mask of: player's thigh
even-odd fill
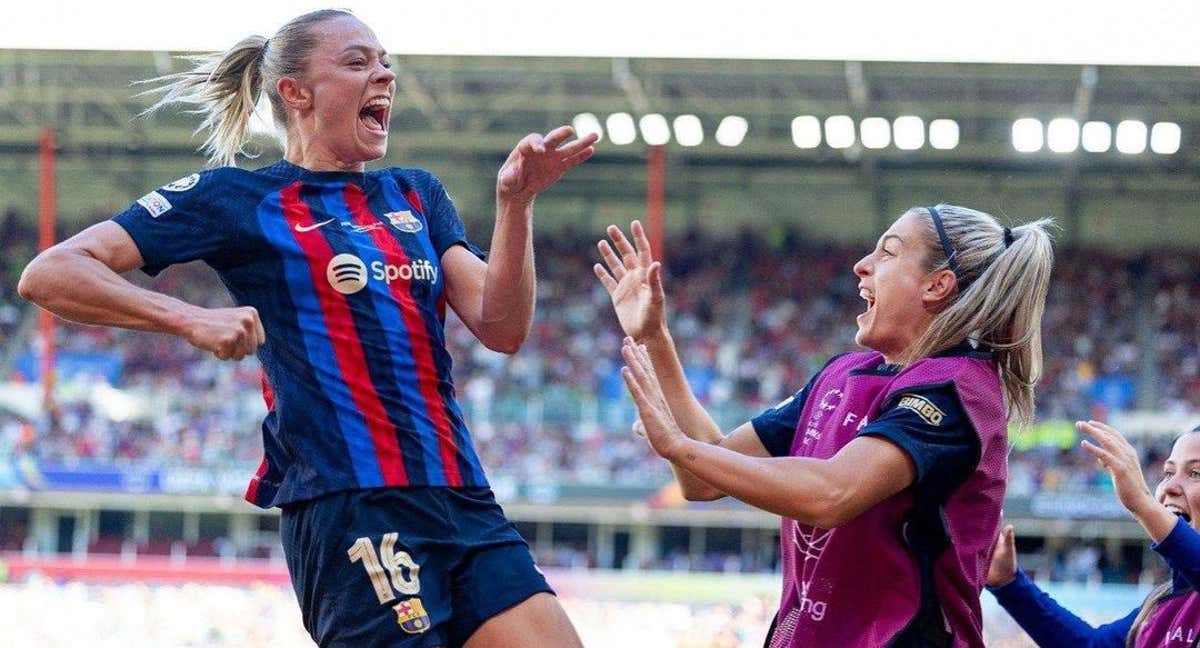
[[[581,640],[555,595],[545,592],[540,592],[496,615],[484,622],[465,643],[464,648],[582,648]]]

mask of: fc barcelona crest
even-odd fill
[[[430,620],[423,606],[422,600],[416,596],[397,603],[393,608],[398,617],[397,622],[406,633],[413,634],[419,634],[428,630],[431,625]]]
[[[407,233],[415,233],[421,231],[423,228],[421,221],[414,216],[411,211],[407,210],[386,213],[385,216],[395,228]]]

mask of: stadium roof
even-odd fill
[[[1199,242],[1200,168],[1200,72],[1198,68],[895,62],[443,56],[407,56],[400,58],[398,99],[393,111],[390,163],[423,165],[442,175],[467,213],[489,214],[494,171],[519,137],[592,113],[606,132],[596,159],[554,191],[565,220],[615,220],[639,215],[645,192],[645,123],[629,144],[615,144],[611,116],[626,113],[635,124],[645,115],[660,114],[667,125],[668,209],[715,222],[857,213],[865,227],[845,232],[836,218],[820,224],[834,238],[861,238],[900,208],[928,200],[959,200],[1024,218],[1052,213],[1071,222],[1089,222],[1092,235],[1128,243],[1118,222],[1097,226],[1103,214],[1152,214],[1158,225],[1140,232],[1144,237]],[[66,219],[90,218],[92,212],[120,208],[149,188],[202,166],[193,117],[173,112],[134,120],[148,104],[129,83],[181,68],[182,63],[165,52],[0,50],[0,177],[5,178],[4,206],[17,205],[31,211],[36,201],[36,154],[39,129],[53,126],[60,146],[60,205]],[[1013,139],[1014,122],[1023,118],[1075,120],[1076,149],[1069,153],[1017,151]],[[1088,121],[1106,125],[1110,139],[1103,153],[1079,149],[1078,127]],[[899,116],[921,117],[922,141],[916,151],[898,148]],[[955,121],[958,141],[948,150],[931,147],[931,122],[937,118]],[[1158,154],[1148,147],[1158,123],[1177,125],[1178,151]],[[736,146],[715,142],[718,125],[729,116],[744,118],[748,131]],[[1141,153],[1119,153],[1123,121],[1142,122]],[[694,114],[704,136],[699,146],[683,146],[676,117]],[[798,115],[816,121],[816,145],[800,149],[792,123]],[[853,143],[835,149],[828,117],[847,117]],[[863,147],[867,117],[886,130],[888,141],[881,149]]]

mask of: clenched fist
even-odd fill
[[[199,308],[192,313],[186,326],[184,337],[192,346],[211,353],[220,360],[240,360],[248,355],[253,355],[259,346],[265,342],[265,332],[256,309],[252,307],[234,307],[210,309]]]

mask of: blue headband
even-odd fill
[[[939,213],[936,207],[930,206],[925,207],[929,213],[934,224],[940,240],[942,248],[947,258],[947,262],[950,269],[957,276],[959,273],[959,268],[955,256],[955,251],[946,233]]]

